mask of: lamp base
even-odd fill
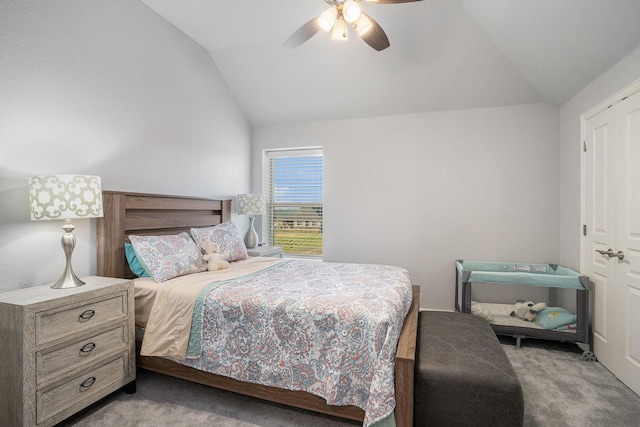
[[[254,227],[254,217],[252,214],[250,217],[250,223],[249,228],[246,233],[244,239],[245,245],[247,249],[252,249],[256,247],[259,242],[259,237]]]
[[[71,256],[75,245],[76,239],[72,232],[75,227],[71,224],[69,219],[67,219],[65,224],[62,228],[66,231],[61,240],[61,244],[65,253],[66,259],[66,266],[63,274],[58,281],[53,284],[50,288],[57,289],[71,288],[84,285],[85,283],[76,276],[72,269],[71,262]]]
[[[72,270],[66,270],[66,268],[64,273],[57,282],[56,282],[50,287],[54,289],[58,289],[71,288],[81,286],[86,284],[85,282],[78,278]]]

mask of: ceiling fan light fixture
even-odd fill
[[[336,21],[332,32],[331,39],[335,40],[348,41],[347,24],[343,18],[339,17]]]
[[[342,6],[342,14],[346,22],[351,23],[355,22],[361,15],[361,10],[359,5],[353,0],[346,0]]]
[[[362,11],[359,5],[360,0],[323,0],[330,6],[316,17],[311,19],[300,27],[285,41],[284,46],[291,49],[295,48],[308,40],[322,30],[326,32],[331,32],[331,39],[344,41],[348,40],[348,24],[352,25],[358,36],[367,44],[376,51],[381,51],[391,46],[384,30],[373,18]],[[397,4],[418,2],[423,0],[363,0],[371,3],[382,4]]]
[[[365,15],[361,14],[359,18],[353,24],[354,27],[359,36],[361,37],[367,33],[373,28],[373,24],[371,20]]]
[[[336,7],[331,6],[322,13],[320,15],[317,19],[318,26],[324,31],[327,32],[334,28],[336,21],[338,12]]]

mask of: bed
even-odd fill
[[[192,228],[216,226],[231,219],[231,201],[189,197],[109,191],[103,191],[104,217],[98,220],[97,229],[98,274],[102,276],[132,278],[136,277],[131,271],[125,256],[124,246],[130,235],[152,236],[178,234]],[[279,403],[358,421],[364,421],[367,415],[361,408],[352,405],[336,406],[327,404],[325,399],[308,392],[258,384],[211,373],[183,364],[171,357],[143,356],[139,354],[142,345],[138,340],[137,345],[138,354],[137,361],[138,367],[227,390]],[[401,323],[393,373],[395,388],[395,421],[397,426],[413,426],[413,386],[419,295],[419,287],[413,285],[409,291],[412,296],[405,319]]]
[[[521,339],[528,338],[542,339],[575,343],[583,352],[583,360],[594,361],[596,357],[591,350],[589,332],[589,278],[567,268],[554,264],[539,264],[456,260],[456,274],[455,307],[457,311],[476,314],[488,320],[496,334],[515,337],[519,347]],[[503,304],[472,300],[472,284],[479,286],[486,284],[511,285],[544,288],[552,290],[566,290],[575,292],[576,306],[576,314],[571,313],[561,307],[550,307],[539,313],[535,321],[526,321],[511,315],[515,304]]]

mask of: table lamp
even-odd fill
[[[255,215],[261,215],[265,214],[265,199],[263,194],[238,194],[237,199],[237,213],[240,215],[249,215],[250,223],[249,228],[244,238],[245,246],[249,249],[255,248],[259,241],[259,237],[254,227],[254,219]]]
[[[61,242],[66,258],[66,268],[59,280],[53,284],[50,288],[71,288],[86,284],[76,276],[72,269],[71,258],[76,241],[73,231],[75,227],[71,223],[72,219],[103,217],[101,178],[96,176],[78,175],[43,175],[29,177],[29,187],[31,220],[65,220],[63,227],[64,233]]]

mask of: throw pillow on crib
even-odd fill
[[[538,313],[533,322],[546,329],[556,329],[575,323],[577,320],[577,316],[560,307],[547,307]]]

